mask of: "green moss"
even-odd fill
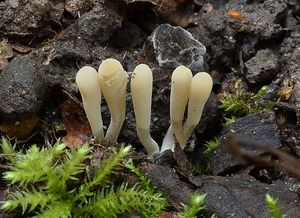
[[[259,101],[264,94],[268,91],[268,87],[264,86],[255,94],[247,92],[243,89],[239,83],[241,82],[239,80],[235,86],[234,92],[224,95],[224,97],[221,101],[219,108],[223,110],[225,117],[225,119],[231,119],[233,117],[237,118],[240,117],[259,112],[263,110],[272,108],[272,104],[268,103],[263,105],[259,104]],[[227,120],[226,123],[228,123]]]
[[[203,152],[209,156],[216,150],[220,147],[221,143],[221,137],[216,137],[212,139],[213,140],[208,141],[204,144],[206,148],[207,149]]]
[[[270,217],[273,218],[284,218],[285,216],[281,211],[279,208],[278,201],[278,200],[273,198],[271,195],[267,194],[266,195],[265,200],[268,208],[270,212]]]
[[[192,167],[192,171],[193,175],[197,176],[200,175],[206,175],[211,174],[211,169],[207,166],[197,165]]]
[[[178,213],[178,217],[181,218],[196,218],[198,213],[204,209],[205,208],[204,203],[204,199],[205,201],[206,194],[200,195],[202,194],[193,194],[190,198],[190,199],[187,205],[183,204],[182,207],[183,208],[181,212]]]
[[[167,201],[162,196],[151,188],[150,183],[133,165],[130,161],[123,164],[124,159],[131,151],[131,146],[123,147],[117,152],[113,153],[110,158],[100,164],[101,167],[95,170],[93,176],[90,175],[91,167],[87,164],[90,159],[91,148],[86,144],[76,150],[69,151],[64,143],[58,143],[52,147],[47,147],[41,149],[34,145],[24,154],[20,152],[10,158],[11,162],[10,170],[4,173],[4,178],[11,184],[15,184],[17,188],[11,195],[10,199],[2,203],[1,209],[6,210],[13,210],[20,206],[24,214],[32,213],[39,217],[53,217],[57,218],[62,217],[115,217],[119,214],[133,210],[137,211],[145,217],[155,217],[157,213],[165,207]],[[118,174],[117,168],[124,165],[135,173],[141,181],[140,183],[130,187],[125,183],[115,186],[111,180],[111,174]],[[9,153],[12,153],[12,148],[7,141],[2,140],[2,149]]]

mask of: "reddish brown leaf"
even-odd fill
[[[4,133],[10,137],[15,137],[18,139],[24,139],[30,136],[34,127],[36,127],[39,121],[39,119],[37,115],[33,115],[31,116],[21,120],[16,121],[13,123],[9,123],[1,124],[0,127],[0,131]]]
[[[67,132],[67,136],[63,137],[63,141],[67,143],[70,148],[77,148],[83,144],[83,143],[88,142],[91,138],[91,130],[87,119],[84,111],[82,107],[74,101],[71,99],[69,99],[61,105],[61,112],[63,119],[63,123]]]
[[[31,48],[26,46],[16,44],[12,44],[12,48],[16,51],[22,54],[26,54],[30,52],[31,52]]]
[[[177,214],[174,212],[161,212],[158,216],[158,218],[178,218]]]
[[[227,14],[228,16],[237,20],[242,21],[244,18],[244,16],[242,12],[241,11],[232,9],[233,10],[229,10]]]
[[[7,66],[9,62],[8,61],[6,58],[1,58],[0,56],[0,70],[1,70],[6,66]]]
[[[13,56],[13,51],[11,45],[5,41],[1,41],[0,44],[0,58],[7,59],[14,57]]]

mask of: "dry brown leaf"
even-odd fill
[[[293,86],[286,86],[284,87],[283,87],[279,90],[278,95],[277,93],[279,99],[277,100],[279,101],[283,101],[285,102],[290,100],[288,99],[290,99],[294,89]]]
[[[0,126],[0,131],[4,133],[10,137],[20,139],[25,139],[30,136],[34,127],[36,127],[39,121],[39,117],[37,115],[33,115],[31,116],[21,120],[15,121],[14,123],[2,124]]]
[[[1,58],[0,56],[0,70],[1,70],[8,65],[9,62],[8,61],[6,58]]]
[[[2,70],[8,63],[8,59],[12,58],[13,56],[13,52],[12,48],[10,44],[3,40],[3,41],[0,42],[0,70]]]
[[[162,212],[158,214],[158,218],[178,218],[177,214],[174,212]]]
[[[27,53],[31,52],[31,48],[26,46],[15,44],[10,45],[12,46],[12,50],[13,49],[19,53],[23,54],[27,54]]]
[[[12,48],[10,44],[3,40],[3,41],[0,42],[0,58],[4,58],[8,59],[13,57],[13,52]]]
[[[232,9],[227,12],[227,16],[228,16],[235,19],[239,21],[242,21],[244,19],[244,15],[241,11]]]
[[[67,136],[63,137],[63,141],[67,143],[70,148],[77,148],[83,144],[83,143],[88,142],[91,138],[92,133],[87,119],[84,111],[82,107],[74,101],[71,99],[69,99],[61,105],[61,112],[63,119],[63,123],[67,132]]]

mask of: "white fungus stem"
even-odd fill
[[[171,84],[170,108],[170,115],[172,128],[173,132],[175,135],[177,140],[181,146],[184,146],[185,142],[185,135],[182,127],[183,123],[184,114],[189,97],[192,78],[192,72],[187,67],[183,66],[178,66],[174,71],[172,75]]]
[[[162,144],[160,152],[162,152],[169,149],[173,151],[174,151],[175,145],[175,141],[173,132],[172,127],[172,125],[170,125],[164,138]]]
[[[139,64],[135,69],[132,76],[131,81],[131,92],[134,109],[135,117],[136,119],[137,133],[140,141],[147,151],[150,156],[159,151],[159,147],[157,143],[151,138],[150,132],[151,112],[152,90],[152,85],[153,81],[152,72],[148,66],[144,64]]]
[[[114,59],[105,59],[101,64],[98,71],[99,80],[100,86],[107,103],[111,115],[111,119],[110,124],[106,133],[104,141],[104,144],[114,144],[116,143],[124,121],[125,120],[126,102],[126,88],[128,81],[128,74],[124,70],[120,62]]]
[[[89,122],[93,134],[96,139],[96,141],[100,143],[104,136],[102,119],[101,114],[101,94],[100,87],[98,81],[97,71],[93,67],[85,66],[79,70],[76,76],[76,82],[82,97],[85,112]]]
[[[185,138],[184,143],[180,145],[182,149],[184,148],[186,143],[191,135],[194,129],[198,124],[201,118],[204,106],[209,97],[210,93],[212,89],[213,83],[211,76],[208,73],[204,72],[200,72],[202,73],[197,73],[193,78],[191,84],[189,99],[188,106],[188,114],[187,119],[184,125],[184,132]]]

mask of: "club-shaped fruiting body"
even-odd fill
[[[188,112],[187,119],[184,125],[184,129],[185,141],[181,146],[182,150],[183,149],[190,136],[191,136],[194,129],[198,124],[201,118],[202,114],[205,104],[208,99],[212,89],[213,83],[213,81],[211,77],[208,73],[204,72],[201,72],[196,74],[193,78],[191,83],[189,99],[188,106]]]
[[[139,64],[135,69],[132,76],[131,81],[131,92],[134,109],[135,116],[136,120],[137,132],[139,138],[142,144],[147,151],[150,156],[159,151],[159,147],[157,143],[153,140],[150,134],[151,111],[152,93],[152,88],[153,78],[151,69],[145,64]]]
[[[97,72],[93,67],[85,66],[79,70],[76,76],[76,82],[82,97],[85,112],[92,130],[92,132],[97,142],[101,142],[104,137],[103,127],[101,113],[101,107],[100,109],[101,101],[101,93],[98,81],[98,77]]]
[[[125,118],[126,97],[126,88],[128,80],[128,75],[124,70],[120,62],[114,59],[107,59],[100,65],[98,74],[94,68],[90,67],[84,67],[79,70],[76,77],[76,82],[82,96],[84,108],[93,133],[97,141],[106,144],[116,143],[123,123]],[[210,75],[204,72],[198,73],[193,77],[191,71],[187,68],[183,66],[179,66],[174,71],[172,75],[172,81],[170,103],[170,110],[171,124],[163,141],[161,151],[169,149],[174,150],[175,137],[183,150],[195,127],[200,121],[203,109],[212,89],[212,79]],[[135,69],[131,81],[131,91],[137,128],[137,135],[150,156],[160,151],[159,147],[150,134],[152,87],[153,80],[151,68],[144,64],[140,64]],[[111,121],[105,137],[104,136],[101,112],[101,91],[102,91],[108,105],[111,115]],[[188,103],[187,118],[183,126],[183,120],[186,107]]]
[[[183,129],[183,122],[184,114],[188,100],[189,99],[191,82],[193,77],[192,72],[187,67],[183,66],[178,66],[173,72],[171,82],[171,86],[170,107],[170,111],[171,125],[174,133],[180,145],[184,145],[185,137]]]
[[[172,78],[171,89],[170,106],[170,110],[171,124],[165,137],[162,146],[161,151],[169,149],[174,150],[175,143],[174,134],[180,146],[183,149],[185,146],[194,129],[198,124],[201,118],[204,106],[211,92],[213,83],[210,75],[204,72],[198,73],[193,77],[190,71],[184,67],[180,66],[173,71]],[[188,102],[188,106],[187,119],[184,125],[182,123],[187,102]]]
[[[128,81],[128,74],[124,70],[120,62],[114,59],[110,58],[103,61],[99,67],[98,74],[101,90],[106,101],[111,115],[111,119],[110,124],[106,133],[104,141],[104,144],[113,144],[117,142],[117,139],[123,124],[125,118],[126,102],[126,88]]]
[[[191,82],[193,77],[192,72],[187,67],[183,66],[179,66],[172,72],[171,83],[170,109],[171,124],[164,138],[162,143],[161,152],[168,149],[174,150],[175,143],[173,134],[175,134],[176,138],[180,145],[185,143],[185,137],[183,129],[183,122],[184,114],[188,100],[189,99]]]

